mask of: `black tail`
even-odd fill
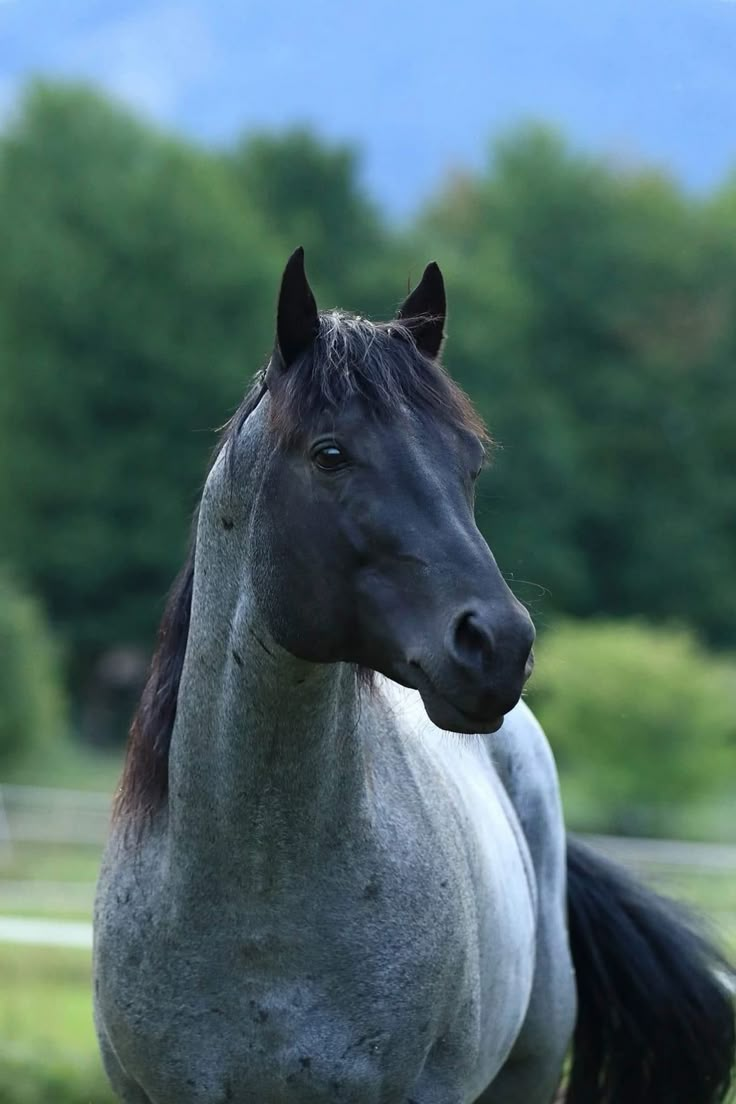
[[[567,1104],[717,1104],[725,1099],[730,1084],[736,1055],[736,1026],[733,1001],[728,985],[734,974],[718,953],[674,905],[641,886],[628,875],[576,841],[567,840],[569,932],[578,993],[578,1018],[574,1038],[574,1059],[566,1098]]]

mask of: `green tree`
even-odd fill
[[[728,769],[736,742],[736,666],[709,653],[688,630],[666,627],[655,628],[640,622],[576,622],[562,620],[544,634],[538,646],[536,669],[530,684],[529,700],[552,742],[564,787],[584,810],[588,828],[639,833],[674,829],[677,807],[720,792],[732,782]]]
[[[151,640],[162,598],[183,554],[189,520],[214,438],[213,431],[236,406],[249,376],[270,348],[275,288],[282,259],[254,214],[248,211],[219,161],[160,134],[85,89],[37,85],[28,92],[18,116],[0,141],[0,473],[1,549],[43,597],[55,625],[71,644],[79,671],[111,642]]]
[[[377,317],[389,316],[405,291],[408,270],[407,257],[397,237],[390,234],[375,204],[368,198],[359,180],[359,159],[353,147],[343,144],[327,144],[302,126],[275,135],[259,133],[246,137],[225,159],[249,209],[256,211],[285,256],[300,244],[305,248],[308,268],[321,307],[341,307]]]
[[[535,580],[550,592],[549,608],[579,614],[636,614],[693,621],[719,643],[736,641],[735,494],[732,427],[736,421],[736,377],[733,372],[736,238],[729,190],[710,208],[656,173],[623,174],[571,150],[553,131],[529,127],[496,144],[487,172],[477,178],[453,183],[423,216],[417,230],[458,273],[451,317],[450,363],[480,403],[502,445],[481,502],[481,523],[509,574]]]
[[[386,318],[430,257],[440,260],[450,290],[448,365],[478,403],[500,445],[479,490],[477,515],[503,568],[542,626],[556,615],[633,615],[692,623],[721,646],[736,642],[736,309],[736,184],[733,179],[708,200],[692,197],[655,172],[625,173],[573,150],[555,133],[537,126],[514,132],[494,146],[484,172],[454,177],[406,232],[391,225],[363,191],[356,151],[299,129],[247,137],[229,152],[203,151],[163,134],[86,89],[33,85],[0,141],[0,554],[29,582],[70,647],[77,681],[111,644],[149,644],[163,595],[182,556],[187,526],[217,426],[238,403],[245,381],[270,349],[276,285],[287,253],[303,243],[319,300]]]
[[[14,585],[6,571],[1,571],[0,577],[0,766],[6,767],[33,751],[47,746],[65,733],[67,717],[57,652],[38,604]]]

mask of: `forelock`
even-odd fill
[[[485,439],[486,431],[470,401],[439,364],[424,357],[418,349],[412,335],[411,320],[376,323],[359,316],[339,311],[321,313],[318,334],[311,348],[289,367],[272,398],[271,411],[272,427],[282,441],[291,442],[310,432],[324,410],[339,410],[352,399],[359,399],[370,415],[382,420],[400,417],[410,410],[425,418],[432,418],[461,427]]]

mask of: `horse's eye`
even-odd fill
[[[325,471],[333,471],[341,469],[347,465],[347,457],[344,451],[337,445],[333,442],[320,445],[312,451],[312,458],[317,467]]]

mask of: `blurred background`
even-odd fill
[[[106,1104],[90,1019],[89,924],[96,872],[128,725],[145,673],[166,591],[184,556],[190,522],[216,435],[269,351],[278,278],[288,253],[302,243],[319,302],[387,318],[430,258],[441,262],[450,295],[447,365],[479,405],[498,444],[479,493],[478,518],[506,576],[537,622],[539,641],[529,700],[548,730],[561,770],[568,822],[659,885],[699,907],[736,951],[736,191],[736,5],[725,0],[469,0],[363,4],[152,0],[0,0],[0,1103]]]

